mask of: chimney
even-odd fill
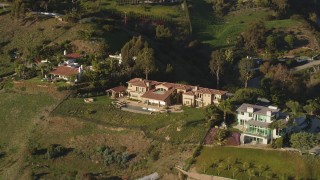
[[[146,82],[147,87],[149,88],[150,87],[150,83],[148,82]]]
[[[195,91],[199,90],[199,86],[194,86],[194,91]]]
[[[64,51],[64,55],[67,55],[67,51],[65,49]]]
[[[247,107],[247,112],[252,113],[254,112],[254,108],[252,107]]]
[[[272,116],[272,111],[268,110],[267,112],[267,116]]]

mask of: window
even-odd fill
[[[251,113],[249,113],[249,117],[253,117],[253,114]]]
[[[136,87],[136,91],[139,91],[139,89],[140,88]]]
[[[239,114],[244,115],[244,112],[242,112]]]

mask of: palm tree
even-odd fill
[[[265,167],[263,165],[259,165],[257,166],[258,172],[258,176],[260,177],[265,170]]]
[[[225,165],[224,164],[220,162],[220,163],[217,168],[218,174],[219,176],[221,172],[221,169],[222,171],[225,167]]]
[[[251,178],[255,176],[255,173],[253,169],[248,169],[247,172],[249,179],[250,180],[251,180]]]
[[[218,120],[220,117],[219,109],[214,105],[211,105],[205,108],[205,116],[207,117],[208,121],[208,123],[210,123],[214,120]]]
[[[232,178],[235,179],[235,174],[239,172],[239,168],[235,166],[234,165],[231,169],[232,173]]]
[[[243,166],[243,171],[246,171],[250,168],[250,164],[248,162],[244,162],[242,166]]]
[[[224,122],[226,123],[227,114],[232,112],[232,105],[230,100],[225,100],[221,102],[220,103],[218,107],[223,113]]]

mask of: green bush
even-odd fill
[[[282,148],[283,146],[283,139],[284,138],[280,137],[276,139],[272,145],[273,148]]]
[[[156,150],[157,151],[154,151],[150,154],[151,158],[153,161],[157,161],[158,160],[160,155],[160,151]]]

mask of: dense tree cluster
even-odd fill
[[[131,40],[125,44],[121,50],[121,53],[123,61],[124,68],[127,69],[128,74],[132,75],[134,73],[138,74],[140,70],[141,71],[145,74],[146,78],[147,79],[148,79],[148,75],[152,72],[156,70],[156,63],[155,59],[154,50],[149,46],[148,42],[144,40],[140,35],[139,37],[135,37]]]

